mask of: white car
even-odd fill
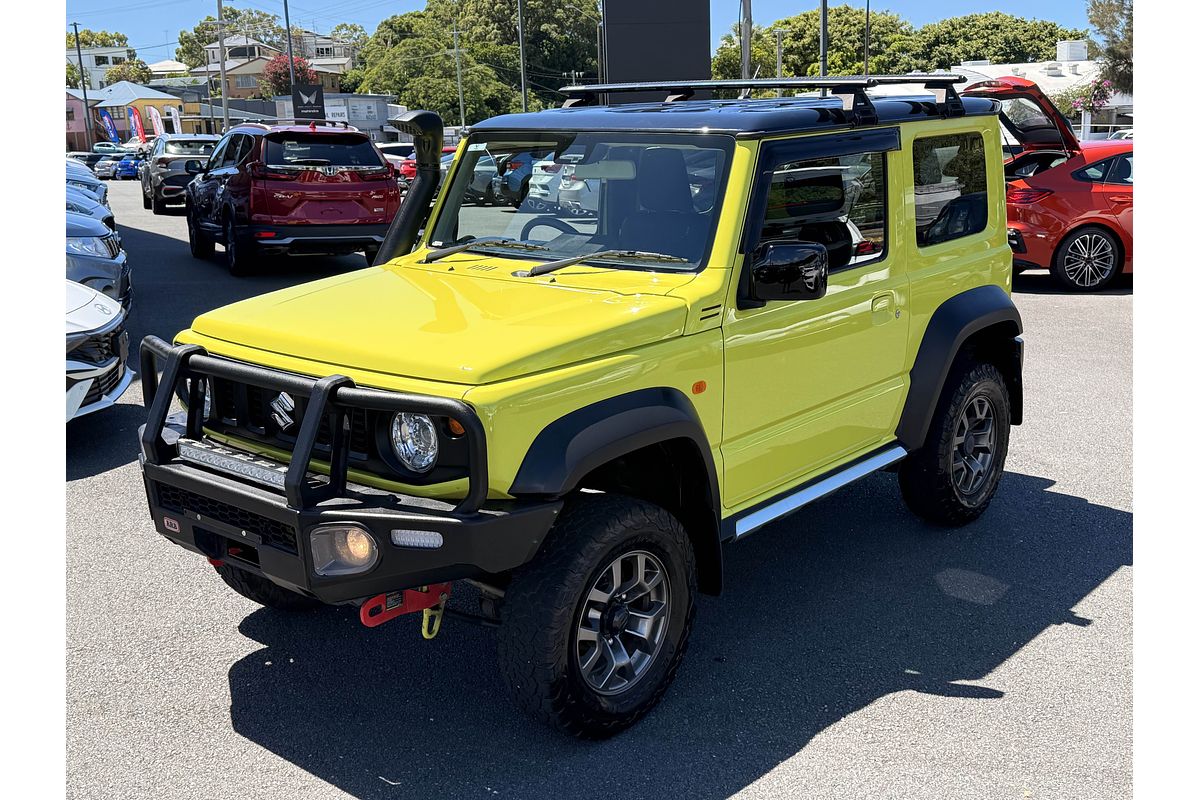
[[[127,390],[135,375],[128,365],[129,335],[126,329],[126,314],[119,303],[92,289],[71,281],[66,281],[66,421],[110,407]]]
[[[552,157],[546,157],[534,163],[530,178],[527,199],[533,203],[532,210],[556,210],[559,205],[559,192],[562,181],[561,173],[567,165],[572,165],[583,158],[582,154],[574,153],[565,153],[556,160]]]

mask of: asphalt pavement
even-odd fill
[[[701,600],[689,654],[663,704],[634,728],[606,743],[571,742],[520,715],[504,694],[491,631],[449,618],[437,640],[424,642],[412,618],[367,630],[344,608],[290,616],[263,609],[229,591],[203,560],[161,539],[150,524],[136,457],[136,429],[145,416],[136,382],[114,409],[69,424],[67,435],[67,787],[74,798],[681,798],[1125,798],[1132,792],[1132,519],[1131,280],[1099,295],[1064,295],[1044,272],[1018,276],[1014,296],[1026,325],[1026,423],[1013,432],[1006,474],[993,505],[979,522],[951,534],[925,526],[906,512],[891,474],[870,477],[726,549],[726,594]],[[184,218],[144,212],[135,182],[113,182],[109,193],[134,273],[133,342],[149,332],[169,338],[207,308],[365,264],[362,257],[281,260],[256,277],[231,279],[220,260],[198,261],[189,256]]]

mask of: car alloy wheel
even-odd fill
[[[598,575],[585,598],[576,626],[574,648],[575,663],[588,686],[601,695],[616,695],[628,689],[644,676],[655,661],[666,635],[670,610],[670,581],[662,562],[650,552],[637,550],[620,554]]]
[[[1081,288],[1094,288],[1105,282],[1113,272],[1116,262],[1116,252],[1110,238],[1100,233],[1083,233],[1068,243],[1063,255],[1063,273],[1070,282]]]
[[[987,483],[993,469],[996,443],[996,417],[992,402],[980,393],[965,404],[956,422],[951,457],[952,475],[956,491],[962,500],[968,500],[978,494]]]

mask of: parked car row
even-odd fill
[[[107,204],[107,188],[93,171],[80,161],[68,157],[66,168],[66,421],[111,407],[132,382],[135,372],[128,366],[129,345],[126,321],[133,293],[129,264],[115,225],[115,218]]]

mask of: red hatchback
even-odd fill
[[[1118,274],[1133,272],[1133,144],[1131,140],[1078,141],[1068,122],[1034,83],[1021,78],[1006,77],[969,86],[963,94],[988,97],[1001,101],[1001,122],[1023,150],[1006,163],[1009,239],[1014,255],[1014,269],[1049,269],[1059,281],[1072,290],[1089,291],[1105,288]]]
[[[195,160],[187,162],[186,170],[195,176],[187,187],[185,196],[191,252],[197,258],[210,257],[216,242],[224,245],[227,265],[233,275],[246,272],[259,254],[346,254],[361,250],[371,263],[401,202],[394,171],[366,134],[349,127],[313,125],[269,126],[249,123],[229,130],[213,150],[206,163]]]

